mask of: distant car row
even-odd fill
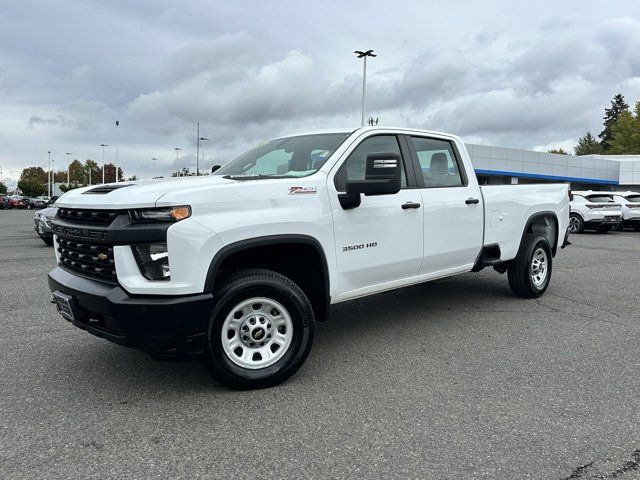
[[[640,192],[610,192],[588,191],[572,191],[570,195],[571,199],[570,205],[571,209],[569,229],[570,233],[580,233],[587,229],[591,229],[601,233],[613,230],[622,230],[628,227],[640,232]]]
[[[27,197],[19,195],[0,195],[0,209],[38,209],[45,208],[53,203],[58,197],[39,196],[34,198]]]

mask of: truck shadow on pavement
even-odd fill
[[[386,343],[392,325],[394,337],[400,336],[399,341],[410,340],[417,328],[423,329],[425,335],[429,335],[429,327],[448,328],[463,324],[480,312],[522,313],[536,308],[535,302],[527,302],[512,296],[504,276],[469,274],[449,279],[409,287],[333,306],[328,321],[317,323],[315,341],[310,357],[297,375],[283,385],[294,384],[302,377],[317,375],[319,369],[326,369],[325,362],[336,350],[345,348],[358,350],[362,343]],[[108,389],[129,394],[133,391],[150,395],[193,392],[229,391],[215,383],[197,361],[156,361],[144,353],[114,345],[83,332],[74,330],[74,335],[82,336],[79,347],[71,352],[65,352],[47,363],[51,375],[61,376],[68,389]],[[501,310],[495,310],[497,304]]]

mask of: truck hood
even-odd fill
[[[192,190],[198,190],[219,184],[222,185],[237,182],[217,175],[209,176],[144,180],[96,185],[72,190],[66,193],[57,200],[56,206],[70,208],[117,209],[136,207],[148,208],[156,206],[161,197],[170,192],[187,193]]]

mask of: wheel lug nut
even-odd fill
[[[264,324],[265,321],[264,318],[260,318],[260,320],[259,320],[261,324]]]
[[[247,336],[243,336],[242,339],[242,340],[247,341],[248,339],[248,337]]]
[[[249,346],[252,347],[256,346],[255,345],[255,343],[254,342],[250,342]]]
[[[255,318],[251,318],[249,322],[251,323],[249,324],[253,324],[251,325],[255,324]]]
[[[260,346],[264,346],[264,342],[262,342],[261,341]]]
[[[249,329],[250,328],[246,325],[245,324],[242,328],[243,331],[248,331]]]
[[[271,324],[267,324],[267,328],[270,329],[271,329],[272,325],[271,327]]]
[[[271,334],[269,334],[268,333],[267,338],[271,338]]]

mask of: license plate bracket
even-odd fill
[[[56,305],[58,312],[66,319],[70,321],[75,321],[73,298],[70,296],[58,291],[54,291],[53,295]]]

